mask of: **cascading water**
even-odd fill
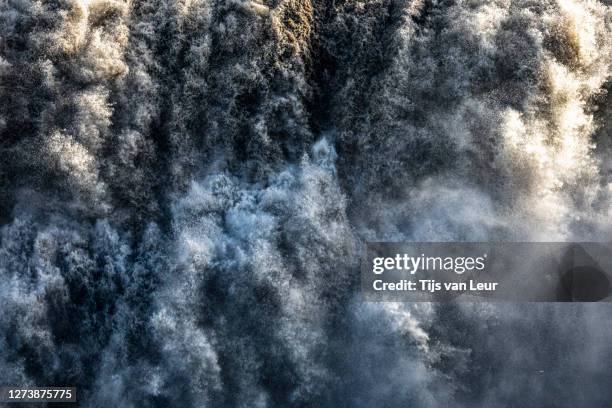
[[[362,303],[358,294],[360,246],[369,241],[609,241],[612,231],[612,4],[594,0],[521,1],[505,0],[232,1],[192,0],[1,0],[0,13],[0,385],[78,387],[80,406],[157,407],[273,407],[604,406],[612,400],[612,309],[606,305]]]

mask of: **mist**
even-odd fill
[[[608,304],[425,304],[364,302],[359,293],[359,261],[365,241],[608,241],[612,232],[612,4],[594,0],[373,0],[369,1],[243,0],[3,0],[0,7],[0,383],[18,386],[76,386],[79,406],[156,407],[390,407],[487,406],[557,407],[602,406],[612,400],[612,321]]]

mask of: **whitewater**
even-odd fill
[[[606,304],[426,304],[365,302],[359,295],[359,261],[364,242],[610,241],[612,223],[612,2],[589,0],[0,0],[0,386],[77,386],[78,406],[155,407],[413,407],[604,406],[612,400],[612,308]]]

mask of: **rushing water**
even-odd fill
[[[409,407],[554,407],[605,406],[612,401],[612,307],[605,305],[537,304],[381,304],[361,302],[357,286],[360,249],[364,241],[609,241],[612,230],[612,87],[612,6],[596,0],[367,0],[271,0],[263,2],[235,0],[0,0],[0,385],[78,386],[79,405],[90,407]]]

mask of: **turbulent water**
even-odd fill
[[[553,407],[606,406],[612,402],[612,307],[605,305],[537,304],[423,304],[362,302],[358,292],[359,258],[365,241],[609,241],[612,230],[612,92],[612,4],[593,0],[263,0],[0,0],[0,383],[8,386],[77,386],[80,407],[475,407]]]

